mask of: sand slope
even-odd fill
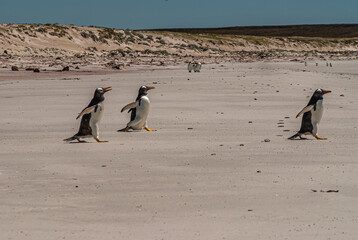
[[[119,56],[125,54],[130,57],[154,55],[176,57],[192,56],[197,57],[216,57],[220,58],[224,55],[234,58],[244,58],[246,53],[242,54],[241,51],[248,52],[266,51],[265,55],[260,53],[257,59],[266,58],[279,58],[283,56],[298,57],[309,57],[313,55],[318,58],[344,57],[342,56],[357,58],[356,54],[358,39],[354,37],[346,37],[348,29],[338,27],[337,32],[341,32],[338,37],[301,37],[304,35],[286,35],[283,29],[274,32],[281,32],[280,37],[267,37],[272,36],[269,32],[263,36],[257,36],[255,31],[250,35],[223,34],[212,32],[197,32],[185,33],[162,31],[137,31],[96,27],[83,27],[71,25],[45,24],[0,24],[0,55],[5,50],[11,55],[32,56],[62,56],[87,55],[99,57],[110,56],[119,52]],[[308,28],[306,32],[312,32]]]
[[[310,62],[308,67],[296,62],[286,63],[256,63],[204,65],[201,73],[188,73],[183,65],[161,70],[144,70],[128,73],[68,76],[52,76],[47,78],[17,79],[2,80],[0,90],[1,106],[0,131],[2,135],[0,142],[0,230],[2,239],[131,239],[263,239],[315,239],[355,239],[358,234],[357,225],[358,212],[357,203],[357,159],[358,77],[357,62],[333,62],[333,68],[327,68],[322,61],[317,68]],[[85,144],[76,143],[70,144],[61,141],[76,132],[79,124],[74,117],[90,101],[95,87],[113,87],[106,96],[104,117],[101,126],[101,138],[110,142],[98,145],[92,138]],[[325,97],[325,112],[319,128],[320,137],[328,137],[327,141],[307,140],[290,141],[286,139],[299,129],[300,119],[293,118],[307,103],[312,92],[319,87],[333,91]],[[123,106],[135,99],[138,88],[142,84],[152,85],[157,88],[149,93],[152,104],[148,125],[158,132],[143,132],[119,133],[115,131],[125,126],[130,115],[119,112]],[[340,190],[336,193],[319,192],[320,190]],[[8,74],[10,70],[2,69],[0,75]],[[262,142],[268,137],[271,142]]]

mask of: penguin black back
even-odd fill
[[[299,131],[297,132],[300,133],[312,132],[313,128],[312,122],[311,121],[312,115],[311,111],[307,111],[309,112],[305,112],[303,115],[301,123],[301,127]]]
[[[91,114],[84,114],[81,120],[80,127],[78,131],[79,132],[74,135],[80,136],[83,136],[92,135],[92,130],[90,126],[90,122]]]
[[[133,121],[135,119],[136,113],[136,108],[133,108],[128,111],[131,111],[131,114],[130,121]]]

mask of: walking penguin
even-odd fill
[[[147,96],[148,92],[147,91],[156,88],[149,86],[142,86],[139,88],[138,95],[136,101],[128,104],[124,107],[122,108],[121,112],[125,111],[125,110],[129,109],[128,113],[129,112],[131,112],[131,116],[130,120],[125,128],[118,130],[118,132],[123,131],[127,132],[129,129],[138,130],[145,129],[148,131],[157,131],[153,129],[149,129],[147,125],[147,118],[149,113],[150,105],[150,101],[148,97]]]
[[[327,138],[323,138],[319,137],[317,133],[318,129],[317,129],[323,114],[323,95],[332,92],[328,90],[318,89],[317,89],[312,96],[309,102],[306,107],[305,107],[297,114],[296,118],[303,114],[303,116],[300,130],[294,135],[287,139],[293,139],[297,137],[299,137],[302,139],[306,139],[301,136],[304,135],[311,135],[318,139],[322,140]]]
[[[80,139],[82,138],[88,138],[92,137],[98,142],[108,142],[106,141],[100,140],[99,135],[99,124],[101,120],[104,110],[104,106],[103,102],[105,98],[103,94],[113,89],[110,87],[106,88],[97,88],[95,91],[94,96],[89,105],[82,110],[79,114],[76,119],[82,117],[79,130],[75,135],[71,137],[63,140],[69,142],[75,140],[82,142],[86,142]]]

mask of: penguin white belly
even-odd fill
[[[103,103],[102,102],[96,105],[95,110],[91,113],[90,123],[90,126],[92,130],[92,136],[95,138],[99,138],[99,124],[101,120],[103,115],[104,107]]]
[[[311,120],[313,128],[312,133],[314,136],[317,135],[318,127],[318,125],[323,115],[323,100],[321,99],[322,100],[318,100],[316,104],[315,111],[313,108],[311,111],[312,116],[312,120]]]
[[[147,96],[143,96],[142,98],[141,96],[140,105],[138,102],[136,109],[136,115],[133,121],[129,122],[128,125],[129,126],[133,129],[136,130],[140,130],[146,127],[146,121],[149,113],[150,105],[150,101],[148,97]]]
[[[319,123],[323,115],[323,109],[324,111],[323,104],[323,100],[318,100],[316,104],[316,109],[312,109],[311,111],[312,115],[312,123]]]

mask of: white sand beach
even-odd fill
[[[39,73],[13,72],[9,69],[0,69],[0,131],[3,135],[0,139],[0,225],[1,239],[31,239],[35,240],[74,239],[96,240],[100,239],[235,240],[239,239],[254,240],[280,239],[299,240],[355,239],[358,235],[357,223],[358,219],[358,137],[358,61],[334,61],[332,67],[327,67],[324,61],[309,62],[307,66],[299,62],[269,62],[204,64],[200,73],[188,73],[184,64],[153,69],[148,68],[112,73],[98,71],[84,74],[74,71],[53,74],[44,72]],[[105,94],[105,111],[100,127],[100,137],[109,143],[98,143],[93,139],[87,139],[88,143],[66,143],[62,141],[77,132],[80,121],[74,118],[90,101],[96,88],[109,86],[114,90]],[[301,118],[294,118],[318,87],[333,91],[324,96],[325,111],[318,129],[318,134],[328,140],[317,140],[309,136],[307,140],[286,140],[299,129]],[[122,107],[135,99],[140,85],[155,86],[148,94],[152,104],[148,120],[149,127],[159,131],[116,132],[129,121],[129,114],[120,112]]]

